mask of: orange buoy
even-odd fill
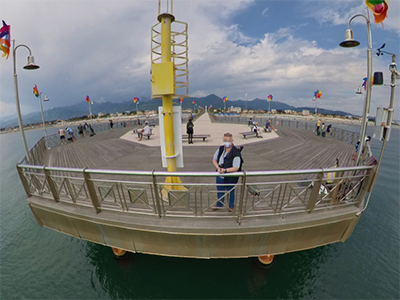
[[[261,255],[263,256],[259,256],[255,258],[254,257],[254,261],[257,266],[262,269],[269,269],[273,266],[274,262],[274,255]]]
[[[258,256],[258,260],[263,264],[268,265],[272,263],[274,258],[274,255],[265,255],[261,256]]]
[[[113,252],[116,257],[121,257],[125,255],[126,253],[126,251],[122,249],[111,247]]]

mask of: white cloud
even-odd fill
[[[95,101],[120,101],[150,95],[150,27],[156,23],[157,1],[103,1],[47,1],[2,1],[1,8],[12,28],[12,38],[16,38],[18,43],[24,43],[30,46],[41,69],[30,72],[23,71],[21,67],[26,59],[27,51],[18,49],[18,66],[20,97],[24,113],[39,110],[37,100],[32,94],[32,84],[37,84],[39,89],[47,93],[54,107],[71,104],[84,105],[87,93]],[[322,107],[345,110],[355,113],[361,113],[363,100],[354,93],[366,72],[365,49],[322,49],[317,42],[298,38],[289,28],[282,28],[274,32],[267,32],[259,41],[242,33],[239,26],[228,20],[250,5],[253,1],[175,1],[174,14],[177,20],[189,22],[189,77],[191,95],[199,97],[213,93],[233,99],[244,98],[244,93],[248,93],[249,99],[263,98],[272,93],[275,100],[298,106],[313,106],[311,99],[314,90],[319,89],[323,92]],[[1,59],[0,63],[2,115],[15,114],[11,62]],[[374,88],[372,114],[378,102],[384,104],[389,92],[383,88]],[[387,70],[387,66],[380,60],[374,59],[375,69]],[[344,17],[332,15],[336,23],[341,23]]]
[[[261,13],[261,14],[263,17],[268,16],[269,7],[265,7],[267,8],[264,8],[262,12]]]

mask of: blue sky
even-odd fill
[[[337,45],[343,40],[348,21],[353,14],[367,12],[364,1],[212,1],[174,0],[175,19],[189,23],[189,88],[191,96],[203,96],[214,93],[220,96],[228,96],[229,100],[242,99],[247,92],[249,99],[260,98],[266,99],[268,94],[274,94],[274,100],[297,106],[313,106],[311,99],[314,91],[318,89],[322,91],[321,107],[348,111],[360,115],[364,97],[354,94],[366,73],[366,24],[360,17],[351,24],[356,38],[362,44],[353,50],[341,48]],[[17,53],[20,96],[23,114],[39,110],[39,106],[32,93],[34,83],[52,100],[44,108],[68,105],[85,105],[85,98],[88,94],[95,102],[110,101],[120,102],[150,95],[150,27],[157,22],[157,1],[66,1],[2,0],[0,4],[1,18],[11,25],[11,35],[20,43],[25,43],[31,48],[37,63],[42,67],[37,71],[24,71],[22,67],[28,53],[21,49]],[[385,28],[372,22],[372,37],[374,50],[386,42],[386,51],[399,53],[400,24],[399,19],[400,1],[392,0],[389,4],[388,18],[384,22]],[[15,108],[12,73],[12,60],[0,59],[0,109],[2,117],[15,114]],[[389,87],[373,87],[371,115],[375,115],[376,107],[388,106]],[[390,74],[388,70],[389,56],[374,57],[374,71],[383,71],[385,80],[389,82]],[[400,90],[396,88],[396,119],[400,119],[399,98]]]

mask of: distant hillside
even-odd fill
[[[73,105],[61,107],[57,107],[50,109],[44,111],[45,121],[65,120],[77,117],[85,116],[89,115],[87,103],[80,105]],[[95,103],[92,107],[92,113],[97,115],[99,113],[112,113],[136,110],[136,105],[131,101],[117,103],[111,102]],[[223,108],[224,105],[221,97],[212,94],[205,97],[198,98],[190,97],[183,100],[183,108],[193,108],[193,100],[197,104],[203,107],[212,105],[213,108]],[[158,99],[140,98],[139,110],[157,110],[158,106],[162,106],[162,101]],[[271,101],[270,109],[283,110],[288,110],[301,111],[304,109],[314,112],[314,108],[310,107],[296,107],[277,101]],[[268,101],[257,98],[247,102],[247,109],[256,110],[261,109],[268,110]],[[35,112],[23,116],[23,123],[27,125],[41,122],[41,112]],[[12,127],[18,125],[17,118],[9,118],[0,119],[0,128]],[[246,101],[242,100],[235,101],[229,100],[225,103],[227,108],[231,106],[240,107],[245,110],[246,105]],[[318,107],[318,112],[325,114],[342,115],[353,115],[346,112],[329,110]],[[174,101],[178,104],[178,99]]]

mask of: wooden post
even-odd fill
[[[324,172],[322,172],[318,174],[318,178],[315,182],[314,180],[314,185],[308,202],[306,207],[309,213],[311,213],[315,206],[316,201],[318,197],[320,188],[322,183],[323,173]]]
[[[95,207],[96,213],[99,213],[101,211],[99,207],[99,203],[95,188],[93,183],[91,180],[90,174],[88,173],[86,173],[86,168],[84,168],[83,171],[84,179],[89,192],[89,195],[91,199],[94,209]]]
[[[53,180],[50,175],[50,171],[48,171],[44,166],[43,168],[45,175],[46,180],[49,186],[51,192],[55,201],[58,202],[59,202],[59,195],[55,184]]]
[[[25,191],[28,197],[31,197],[32,195],[29,188],[29,184],[28,181],[25,176],[21,168],[17,165],[17,168],[18,174],[23,185]]]

